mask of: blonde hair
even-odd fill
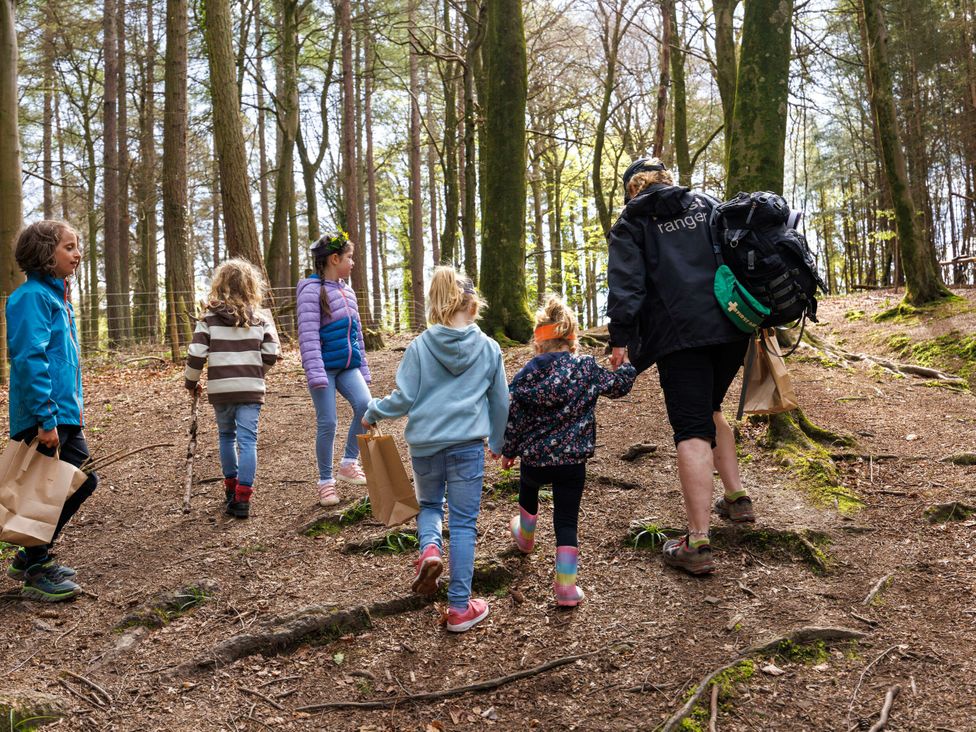
[[[535,345],[540,353],[554,352],[564,349],[575,350],[576,336],[578,329],[578,323],[576,317],[570,308],[568,308],[561,298],[555,295],[549,295],[542,307],[538,309],[535,315],[535,326],[554,325],[556,333],[565,337],[535,341]]]
[[[628,197],[632,199],[642,191],[654,184],[661,183],[672,185],[674,184],[673,178],[669,170],[660,170],[658,171],[642,171],[634,174],[629,180],[627,186],[627,191]]]
[[[257,267],[247,260],[237,258],[226,261],[219,265],[214,273],[208,299],[210,308],[225,306],[235,314],[238,326],[250,325],[254,323],[254,311],[263,301],[267,288],[263,274]]]
[[[449,266],[437,266],[434,271],[428,293],[427,313],[428,321],[433,324],[450,325],[452,319],[457,313],[470,309],[472,303],[476,305],[475,318],[478,314],[477,311],[486,304],[474,287],[470,279]]]

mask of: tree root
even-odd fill
[[[823,339],[808,330],[804,332],[801,346],[821,353],[845,366],[849,366],[851,362],[865,362],[874,364],[891,373],[902,376],[912,376],[925,379],[956,384],[960,386],[968,385],[965,379],[934,369],[917,365],[895,362],[885,358],[868,354],[848,351]]]
[[[218,585],[213,579],[201,579],[176,590],[168,591],[158,595],[127,615],[115,626],[118,631],[140,626],[153,629],[160,628],[211,598],[219,589]]]
[[[442,691],[403,695],[372,701],[348,701],[328,702],[296,708],[296,712],[310,713],[341,708],[376,709],[390,708],[404,704],[431,701],[473,692],[493,690],[507,684],[591,657],[608,649],[604,648],[596,651],[559,658],[532,668],[460,687],[449,688]]]
[[[778,651],[782,645],[787,644],[800,645],[814,643],[820,641],[827,644],[845,641],[862,639],[867,636],[863,632],[848,628],[837,627],[804,626],[781,636],[764,640],[748,648],[741,652],[741,657]]]
[[[901,692],[901,686],[897,684],[890,688],[886,694],[882,709],[880,715],[879,720],[870,728],[868,732],[880,732],[886,728],[895,697]]]
[[[950,521],[956,521],[965,520],[976,513],[976,506],[969,505],[961,502],[956,501],[947,503],[937,504],[926,508],[924,513],[930,522],[935,523],[944,523]]]
[[[587,479],[597,484],[624,490],[635,490],[642,489],[644,486],[638,483],[597,473],[588,473]]]
[[[657,452],[657,445],[646,443],[636,443],[632,445],[622,454],[618,457],[623,461],[632,462],[642,455]]]
[[[976,453],[966,452],[945,456],[939,461],[961,466],[971,466],[976,465]]]

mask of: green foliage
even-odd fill
[[[789,640],[784,640],[777,645],[776,654],[781,658],[790,662],[814,665],[827,661],[829,657],[824,641],[820,640],[811,643],[799,644]]]
[[[386,534],[383,538],[383,543],[375,549],[380,553],[399,554],[419,550],[419,540],[415,532],[409,531],[396,531]]]
[[[345,527],[355,524],[371,515],[371,506],[368,496],[364,496],[339,513],[327,516],[316,522],[304,531],[304,535],[311,538],[324,535],[336,535]]]
[[[12,559],[18,548],[17,546],[4,542],[0,541],[0,561],[8,561]]]
[[[711,685],[718,686],[719,692],[718,697],[719,703],[727,707],[735,695],[735,685],[747,681],[755,675],[755,664],[751,659],[746,659],[719,674],[712,680]],[[682,720],[678,728],[686,732],[705,732],[708,728],[710,714],[707,701],[705,704],[696,704],[686,718]],[[694,686],[682,696],[685,703],[696,693],[698,687]],[[700,697],[704,700],[707,696],[707,692]]]
[[[663,527],[653,521],[645,520],[634,522],[626,539],[627,544],[635,548],[657,550],[667,539],[679,536],[683,531],[668,527]]]

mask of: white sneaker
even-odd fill
[[[318,486],[319,504],[322,506],[333,506],[340,503],[340,499],[337,492],[335,479],[334,480],[319,481]]]
[[[341,481],[354,485],[363,486],[367,484],[366,476],[358,463],[349,463],[340,466],[336,473],[336,478]]]

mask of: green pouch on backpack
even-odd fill
[[[717,268],[714,280],[714,293],[723,313],[741,330],[747,333],[754,332],[771,311],[758,301],[739,283],[731,269],[723,264]]]

